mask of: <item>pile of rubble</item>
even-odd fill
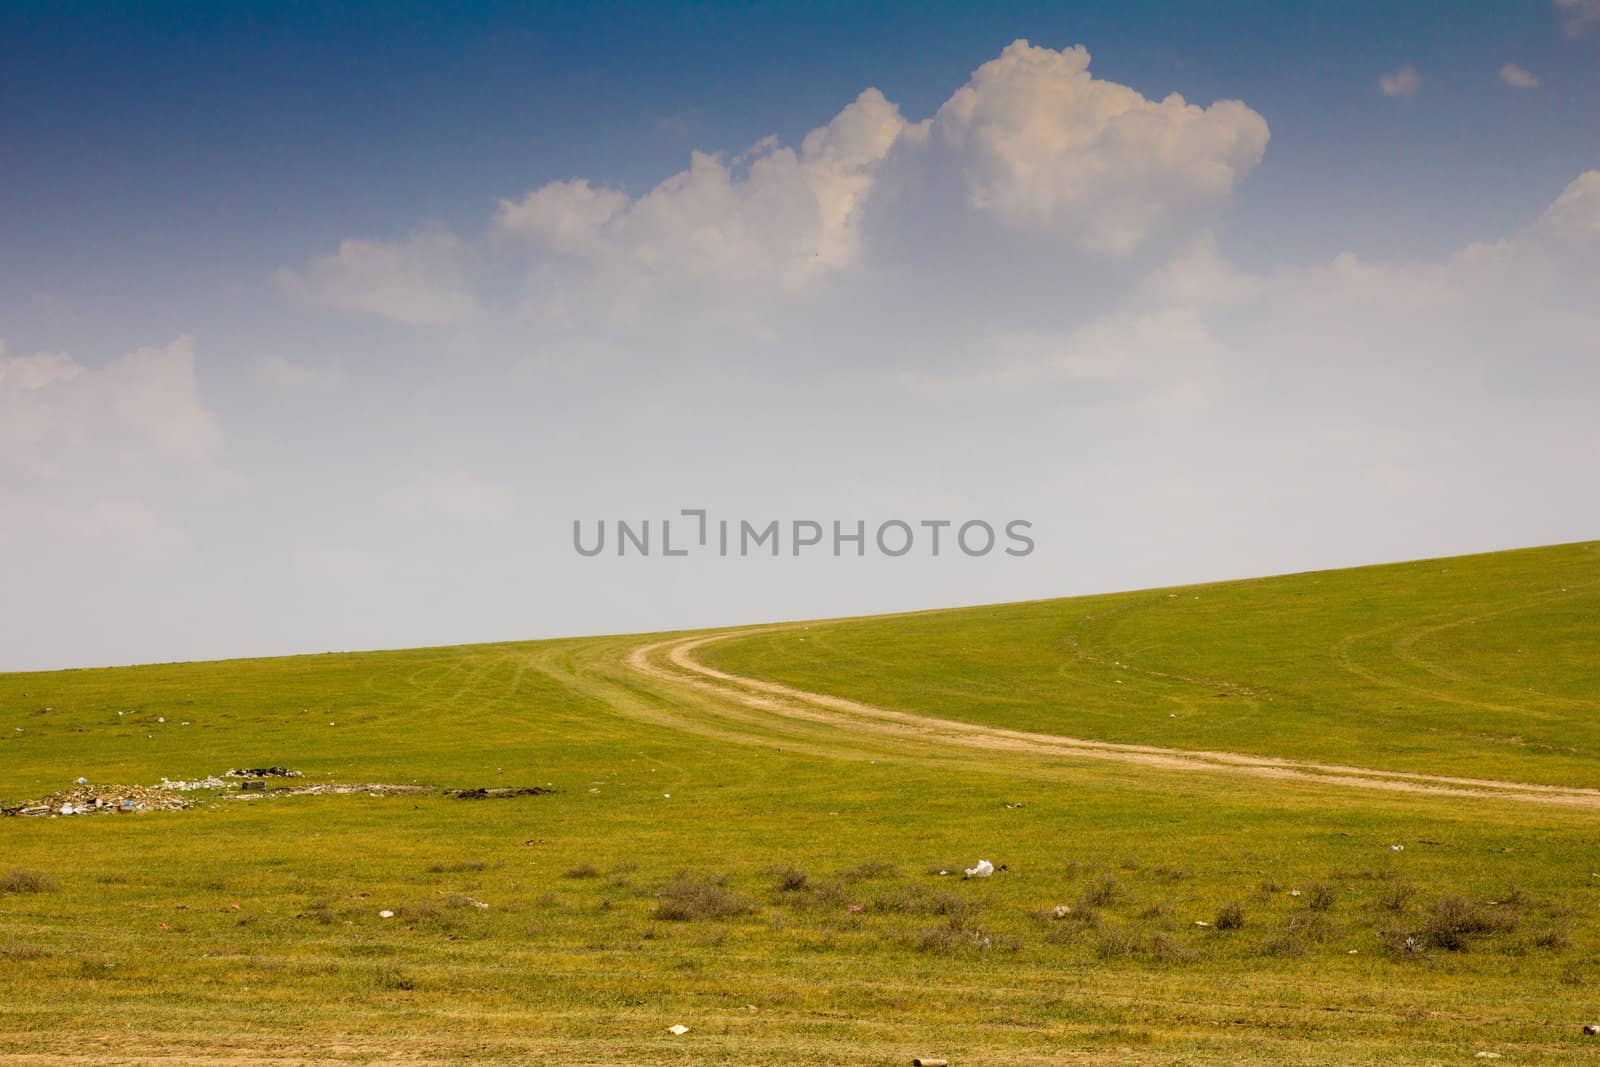
[[[230,784],[222,779],[215,776],[211,776],[206,778],[193,780],[171,780],[163,777],[155,788],[166,791],[189,792],[204,790],[215,790],[228,788]]]
[[[64,791],[13,807],[0,808],[0,815],[44,817],[182,810],[190,805],[190,800],[168,789],[123,785],[95,785],[81,784]]]
[[[281,767],[230,769],[225,775],[189,780],[171,780],[164,777],[155,787],[120,785],[92,785],[80,777],[73,788],[13,807],[0,806],[0,815],[43,817],[183,810],[198,802],[187,794],[212,791],[229,800],[254,800],[269,796],[366,795],[376,797],[427,795],[442,792],[435,786],[415,784],[339,783],[280,784],[269,787],[267,779],[302,779],[302,773]],[[483,787],[442,790],[446,797],[469,800],[512,798],[543,795],[556,791],[546,787]]]

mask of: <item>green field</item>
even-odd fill
[[[187,812],[0,819],[0,1063],[287,1063],[867,1064],[935,1054],[959,1064],[1452,1063],[1496,1052],[1509,1064],[1600,1061],[1600,950],[1600,544],[1583,544],[1356,570],[711,635],[654,635],[0,676],[0,806],[41,798],[73,782],[145,784],[281,764],[316,782],[554,789],[546,795],[472,801],[443,795],[274,795],[246,801],[213,791]],[[959,876],[981,857],[1007,868],[986,880]],[[1035,734],[1145,748],[1073,747]],[[1186,752],[1243,753],[1238,765]]]

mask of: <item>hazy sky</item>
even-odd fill
[[[1592,538],[1600,524],[1600,1],[1345,3],[865,5],[574,11],[504,4],[422,5],[6,4],[0,24],[0,670],[507,639],[863,613],[1059,595]],[[1031,554],[966,556],[948,540],[963,521],[1030,521]],[[652,523],[651,555],[574,552],[573,521]],[[793,520],[867,525],[866,555],[790,549]],[[781,555],[717,555],[716,520],[783,523]],[[709,509],[709,546],[662,557],[661,520],[687,544],[697,508]],[[918,539],[903,557],[878,551],[872,532],[898,518]],[[952,521],[934,558],[921,522]]]

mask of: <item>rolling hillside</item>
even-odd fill
[[[1591,544],[1100,597],[756,629],[0,676],[0,806],[43,800],[87,778],[87,793],[276,766],[297,772],[248,795],[228,776],[186,793],[186,811],[0,819],[0,1057],[9,1063],[624,1063],[853,1064],[945,1055],[953,1063],[1456,1062],[1494,1051],[1510,1062],[1589,1063],[1600,1048],[1580,1027],[1600,1020],[1600,754],[1590,735],[1600,692],[1600,547]],[[1002,868],[986,879],[961,876],[982,858]]]
[[[1584,544],[1131,593],[821,624],[717,642],[699,656],[714,667],[945,718],[1109,741],[1278,755],[1441,774],[1485,775],[1599,787],[1600,783],[1600,544]]]

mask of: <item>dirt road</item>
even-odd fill
[[[1108,760],[1178,771],[1209,771],[1364,789],[1443,796],[1509,800],[1583,808],[1600,808],[1600,790],[1381,770],[1236,753],[1111,743],[958,722],[889,709],[725,672],[698,662],[692,653],[716,641],[784,628],[769,627],[661,641],[634,649],[625,660],[630,670],[658,681],[688,686],[722,701],[779,718],[835,727],[853,733],[933,745],[1034,755],[1045,758],[1075,757]]]

